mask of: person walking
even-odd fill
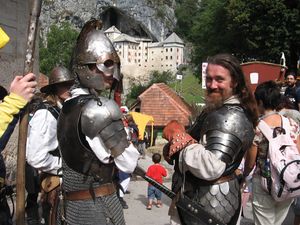
[[[158,183],[163,184],[163,177],[165,177],[167,176],[167,172],[165,168],[160,164],[161,159],[161,155],[158,153],[154,153],[152,157],[152,160],[154,164],[148,167],[146,174],[149,177],[153,179],[158,182]],[[162,196],[162,192],[155,187],[149,183],[148,185],[148,189],[147,193],[148,201],[147,210],[151,210],[155,197],[157,201],[156,204],[156,205],[158,208],[162,207],[162,203],[161,200]]]

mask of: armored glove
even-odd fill
[[[186,132],[184,126],[177,121],[175,120],[171,120],[166,126],[163,131],[162,137],[168,141],[170,142],[164,147],[163,153],[165,160],[171,164],[172,164],[172,160],[171,158],[175,153],[180,151],[189,145],[193,143],[198,143],[187,133]]]

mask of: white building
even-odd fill
[[[121,71],[124,75],[124,86],[125,90],[128,89],[129,81],[130,79],[137,80],[141,82],[145,82],[149,77],[150,72],[156,70],[161,72],[164,71],[170,71],[176,74],[178,65],[185,64],[183,52],[184,48],[184,43],[174,32],[167,38],[161,42],[154,42],[150,39],[143,39],[135,37],[130,36],[126,34],[122,33],[114,26],[113,26],[108,29],[104,32],[111,41],[112,41],[119,56],[121,61]]]

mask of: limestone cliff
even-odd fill
[[[105,0],[44,0],[41,16],[41,31],[44,37],[48,31],[51,24],[56,24],[65,21],[69,21],[77,28],[81,28],[85,22],[92,17],[102,19],[104,24],[104,29],[106,29],[113,25],[115,25],[121,32],[136,36],[149,37],[159,41],[166,37],[169,32],[173,30],[176,21],[174,12],[175,6],[175,0]]]

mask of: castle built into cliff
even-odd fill
[[[125,77],[131,77],[142,81],[146,79],[150,73],[150,72],[155,70],[161,72],[166,71],[170,71],[175,74],[179,65],[185,63],[183,54],[185,45],[183,41],[174,32],[164,40],[160,42],[154,42],[150,39],[140,38],[130,36],[126,34],[122,33],[114,26],[113,26],[108,29],[104,31],[105,33],[112,42],[120,58],[121,62],[121,71]]]

